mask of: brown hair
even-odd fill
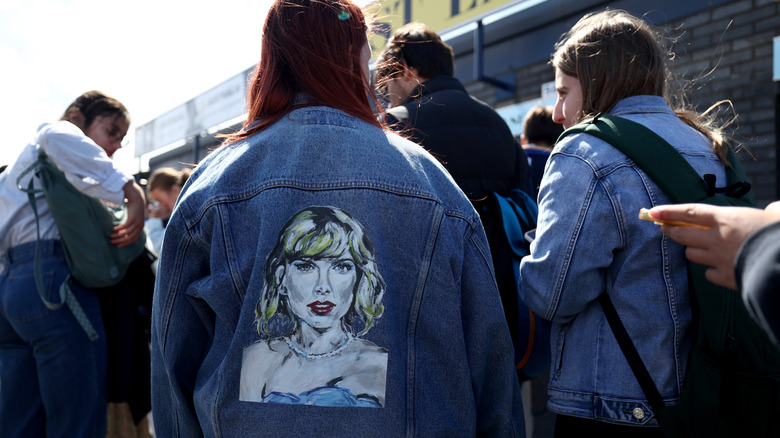
[[[530,109],[524,118],[523,123],[523,136],[529,143],[533,143],[542,146],[553,146],[563,131],[563,126],[552,119],[552,107],[537,105]]]
[[[84,93],[77,98],[71,103],[63,114],[60,120],[68,120],[70,115],[74,112],[78,111],[84,116],[84,125],[82,129],[88,128],[97,117],[104,116],[122,117],[130,121],[129,113],[125,106],[115,98],[111,97],[100,91],[93,90]]]
[[[451,47],[443,41],[437,33],[423,24],[412,22],[397,29],[378,58],[374,74],[375,81],[378,89],[383,90],[386,86],[387,81],[402,73],[405,68],[416,68],[419,76],[428,79],[441,75],[453,75],[454,69],[454,55]]]
[[[622,10],[607,10],[602,12],[584,15],[556,45],[551,64],[565,74],[578,79],[582,89],[583,97],[582,120],[609,112],[619,100],[632,96],[641,95],[655,95],[664,97],[682,120],[702,133],[711,140],[714,151],[723,163],[727,164],[726,139],[721,127],[716,126],[716,108],[725,102],[718,102],[701,114],[687,107],[683,93],[672,95],[668,86],[671,75],[666,63],[674,57],[663,43],[660,35],[644,21]]]
[[[169,167],[156,169],[150,176],[147,187],[148,191],[157,190],[162,190],[166,192],[170,191],[173,186],[183,187],[191,173],[191,169],[187,168],[179,170]]]

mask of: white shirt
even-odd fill
[[[39,127],[34,139],[26,146],[14,163],[9,166],[0,176],[0,254],[4,254],[11,247],[37,240],[35,216],[29,202],[27,193],[18,189],[16,181],[20,174],[37,159],[36,143],[40,145],[43,150],[60,170],[64,172],[68,181],[82,193],[116,204],[122,204],[124,200],[123,186],[132,178],[116,168],[103,149],[86,136],[78,127],[67,121],[59,121],[52,123],[45,123]],[[59,233],[43,193],[37,193],[36,197],[41,239],[59,239]],[[36,188],[41,188],[40,181],[31,172],[20,181],[20,185],[26,188],[32,177]]]

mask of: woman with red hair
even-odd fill
[[[477,436],[524,436],[520,387],[512,365],[513,348],[493,276],[487,242],[477,213],[440,164],[422,148],[384,129],[373,110],[376,98],[369,85],[367,26],[362,10],[349,0],[278,0],[272,5],[264,28],[261,59],[252,77],[247,97],[248,117],[244,127],[198,165],[182,189],[167,228],[159,265],[152,330],[154,426],[159,436]]]

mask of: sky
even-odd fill
[[[132,122],[127,138],[132,145],[117,152],[114,157],[119,168],[131,174],[139,171],[140,163],[134,156],[132,144],[136,128],[256,64],[260,56],[262,26],[272,0],[0,0],[0,126],[3,132],[0,142],[0,164],[10,164],[33,136],[40,123],[59,119],[68,105],[84,91],[99,89],[123,102],[131,114]]]

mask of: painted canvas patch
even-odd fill
[[[385,311],[382,301],[385,283],[377,268],[373,247],[362,225],[348,213],[336,207],[313,206],[296,213],[280,231],[275,247],[267,257],[264,272],[265,284],[255,310],[255,327],[261,338],[244,349],[240,380],[239,400],[243,401],[326,406],[384,407],[388,351],[363,338]]]

